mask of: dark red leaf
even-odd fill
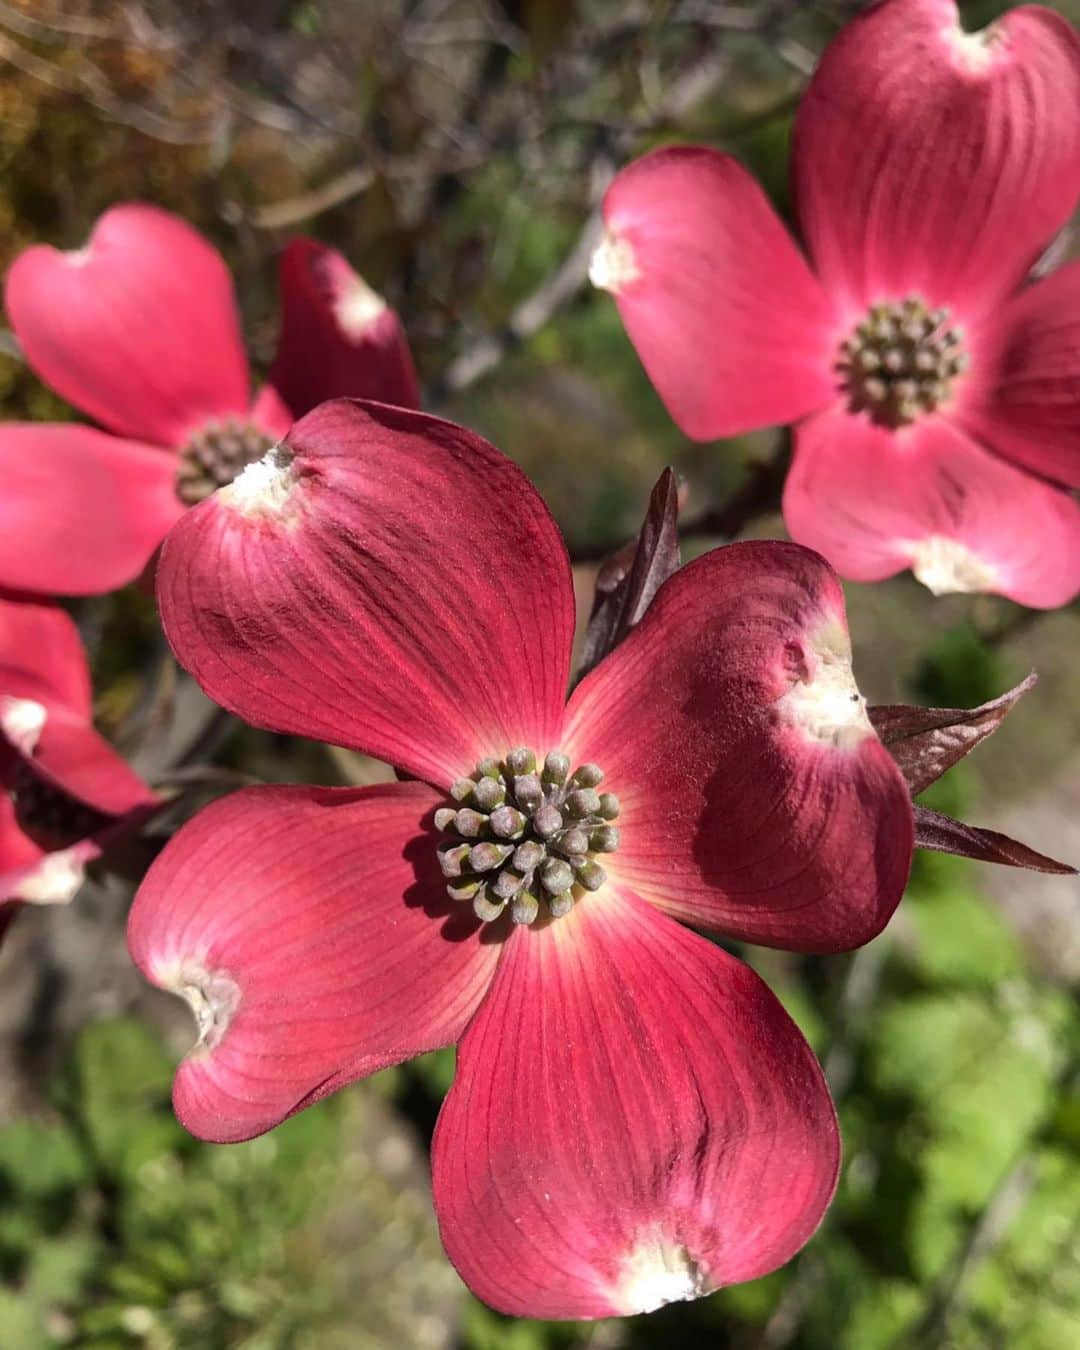
[[[916,831],[915,836],[916,847],[1024,869],[1056,874],[1076,874],[1076,868],[1047,857],[999,832],[971,826],[916,803],[914,810]]]
[[[665,470],[652,492],[647,512],[637,541],[631,540],[603,563],[597,576],[595,600],[585,636],[580,675],[584,675],[617,646],[641,619],[659,588],[680,566],[678,530],[678,488],[671,468]]]
[[[871,723],[901,769],[913,797],[922,792],[989,735],[993,734],[1020,697],[1037,682],[1033,671],[1025,680],[998,698],[972,709],[947,709],[900,705],[871,706],[867,709]]]

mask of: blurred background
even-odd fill
[[[909,893],[886,934],[853,957],[809,958],[747,950],[821,1055],[840,1107],[847,1155],[839,1196],[820,1234],[788,1268],[766,1279],[643,1318],[587,1325],[511,1322],[473,1301],[440,1251],[427,1189],[427,1143],[454,1064],[450,1051],[377,1075],[247,1145],[214,1148],[189,1139],[171,1117],[171,1070],[194,1037],[186,1007],[143,986],[126,959],[122,927],[134,884],[160,841],[144,840],[123,861],[127,875],[93,879],[68,910],[23,909],[0,954],[0,1347],[178,1350],[405,1347],[504,1350],[691,1346],[813,1350],[1071,1350],[1080,1343],[1079,891],[1077,882],[919,854]],[[255,369],[265,369],[275,346],[276,253],[297,232],[332,242],[402,313],[425,388],[425,406],[477,428],[529,470],[567,533],[586,610],[598,561],[636,530],[652,483],[668,463],[682,476],[690,516],[735,500],[731,528],[776,536],[779,432],[695,446],[675,430],[638,365],[609,298],[584,284],[598,200],[615,166],[665,140],[703,139],[740,155],[788,214],[788,146],[793,110],[824,43],[859,4],[736,0],[6,0],[0,3],[0,266],[33,241],[78,247],[101,212],[117,200],[146,199],[179,212],[213,238],[233,267]],[[1080,863],[1080,614],[1030,614],[1000,599],[931,596],[908,578],[847,590],[858,679],[871,702],[979,703],[1036,669],[1041,679],[997,736],[935,786],[931,803]],[[257,733],[215,716],[165,651],[149,597],[134,590],[72,606],[93,659],[99,724],[150,778],[179,792],[162,833],[214,795],[246,781],[373,782],[387,770],[349,754]],[[24,367],[7,331],[0,332],[0,390],[7,419],[72,416]],[[979,27],[1006,6],[963,4],[967,25]],[[1077,22],[1080,4],[1053,6]]]

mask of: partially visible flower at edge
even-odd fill
[[[158,804],[158,797],[92,727],[90,677],[79,634],[71,618],[58,606],[0,592],[0,927],[5,926],[15,903],[60,904],[70,901],[83,881],[85,865],[143,821]]]
[[[670,413],[686,434],[702,441],[788,421],[795,423],[795,457],[784,491],[783,514],[792,538],[822,552],[845,578],[873,582],[909,567],[933,592],[993,591],[1040,609],[1063,605],[1080,590],[1080,506],[1064,489],[1080,486],[1080,263],[1075,262],[1025,288],[1023,281],[1080,198],[1080,41],[1064,17],[1034,5],[1011,11],[981,33],[964,32],[953,0],[886,0],[855,17],[828,47],[799,107],[794,127],[793,182],[797,212],[812,266],[806,264],[751,176],[731,156],[687,145],[653,151],[618,174],[603,203],[607,234],[593,261],[593,282],[613,293],[632,341]]]
[[[826,1083],[807,1043],[758,975],[683,924],[799,952],[849,950],[879,933],[900,900],[912,857],[912,808],[904,778],[873,730],[852,676],[842,590],[826,563],[797,544],[737,543],[693,561],[661,586],[640,625],[566,697],[575,617],[570,565],[555,523],[521,471],[473,433],[417,412],[340,400],[301,419],[278,449],[185,517],[166,539],[157,572],[161,618],[177,656],[216,701],[257,726],[327,740],[389,761],[416,780],[356,789],[253,787],[210,805],[176,835],[149,871],[130,914],[129,948],[147,978],[189,1000],[200,1032],[173,1085],[177,1115],[192,1133],[221,1142],[250,1138],[350,1081],[425,1051],[458,1043],[457,1073],[434,1135],[433,1188],[442,1237],[453,1263],[480,1298],[515,1315],[581,1318],[640,1312],[766,1273],[789,1259],[815,1231],[836,1187],[840,1143]]]
[[[293,239],[280,262],[281,336],[269,380],[253,398],[231,277],[221,256],[195,229],[162,209],[125,203],[102,215],[84,248],[66,251],[36,244],[13,262],[4,287],[7,313],[26,360],[41,378],[106,430],[74,424],[0,424],[0,586],[41,594],[83,595],[105,592],[137,578],[179,515],[266,452],[298,417],[323,400],[342,394],[418,406],[419,391],[406,340],[397,316],[336,252],[309,239]]]

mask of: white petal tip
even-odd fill
[[[189,1004],[195,1018],[199,1038],[191,1053],[213,1050],[220,1042],[230,1024],[240,1002],[241,994],[238,984],[226,973],[209,969],[199,963],[187,961],[161,969],[154,972],[155,983],[182,998]]]
[[[853,750],[875,733],[866,712],[865,700],[859,691],[852,672],[850,644],[846,630],[838,618],[830,617],[816,629],[807,634],[804,653],[807,668],[797,674],[789,690],[778,699],[775,708],[781,720],[801,731],[808,740],[843,750]]]
[[[605,229],[604,237],[592,255],[589,268],[589,279],[593,286],[616,294],[625,286],[640,277],[634,251],[628,240],[615,234],[609,229]]]
[[[43,857],[32,873],[20,882],[14,897],[26,903],[41,905],[61,905],[69,903],[81,887],[85,878],[85,869],[83,859],[73,848],[49,854]]]
[[[614,1291],[613,1301],[620,1316],[652,1312],[669,1303],[694,1300],[709,1293],[713,1287],[702,1270],[683,1246],[661,1241],[652,1241],[635,1248],[627,1258]]]
[[[281,444],[272,447],[258,460],[247,465],[231,484],[219,489],[218,496],[228,505],[247,515],[277,513],[284,508],[298,477],[293,466],[293,455]]]
[[[0,700],[0,728],[15,748],[25,755],[32,755],[36,747],[47,719],[47,711],[44,705],[32,699],[3,696]]]
[[[943,35],[950,49],[957,67],[968,74],[981,76],[990,70],[1001,54],[1004,44],[1005,34],[999,25],[992,24],[976,32],[967,32],[956,22],[947,26],[943,31]]]
[[[936,596],[957,593],[978,593],[995,590],[997,586],[997,573],[995,568],[982,560],[958,540],[943,536],[932,536],[910,544],[911,569],[916,578]]]
[[[354,274],[349,284],[341,290],[334,303],[334,313],[339,325],[346,336],[353,341],[361,340],[371,327],[387,309],[386,301],[359,276]]]

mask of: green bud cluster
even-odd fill
[[[968,367],[968,357],[962,349],[962,331],[948,325],[949,314],[946,308],[931,310],[917,296],[910,296],[898,304],[877,304],[842,345],[837,368],[843,377],[852,411],[866,411],[875,422],[894,429],[914,422],[922,414],[932,412],[950,397],[954,379]]]
[[[456,805],[440,808],[435,815],[436,828],[448,835],[437,851],[450,898],[471,904],[478,919],[490,923],[508,913],[515,924],[531,924],[542,918],[557,918],[569,913],[578,899],[601,888],[607,875],[593,855],[617,850],[620,831],[613,823],[620,811],[617,796],[599,790],[605,776],[597,764],[585,763],[572,772],[569,758],[557,750],[548,753],[541,766],[532,750],[522,747],[510,751],[503,760],[487,759],[478,763],[472,776],[456,781],[450,791]]]

